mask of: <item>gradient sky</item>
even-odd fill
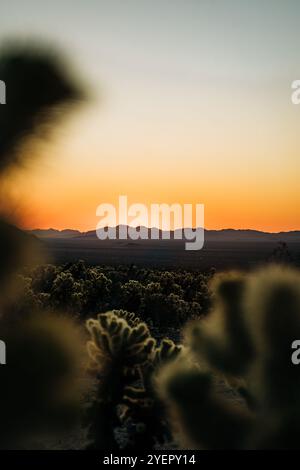
[[[93,96],[93,100],[59,129],[51,144],[39,149],[41,156],[29,169],[15,176],[13,190],[21,205],[26,227],[94,229],[97,223],[96,208],[102,202],[116,203],[119,194],[126,194],[130,202],[149,203],[205,203],[205,227],[210,228],[253,228],[271,231],[300,229],[299,204],[300,107],[291,104],[291,82],[300,78],[300,4],[299,0],[112,0],[103,1],[79,0],[25,1],[11,0],[0,5],[0,41],[16,36],[42,38],[63,49]]]

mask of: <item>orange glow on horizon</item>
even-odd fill
[[[14,175],[11,180],[15,199],[19,201],[23,216],[23,226],[28,229],[39,228],[94,230],[97,224],[96,209],[101,202],[117,205],[119,195],[127,195],[129,204],[140,203],[148,206],[154,203],[205,204],[205,228],[212,229],[234,228],[239,229],[254,229],[272,232],[295,230],[300,230],[299,210],[300,198],[298,187],[300,141],[298,137],[298,123],[294,109],[288,111],[286,120],[291,125],[282,132],[282,117],[274,115],[265,116],[264,131],[258,132],[256,122],[260,109],[248,109],[250,117],[243,112],[239,116],[239,108],[224,98],[232,117],[216,127],[211,118],[192,115],[183,118],[187,127],[181,127],[182,121],[175,116],[167,125],[163,121],[155,122],[156,114],[142,121],[124,116],[127,120],[120,122],[110,114],[111,110],[98,111],[94,109],[75,117],[60,130],[54,141],[38,149],[39,156],[29,168]]]
[[[283,2],[277,2],[271,16],[268,7],[259,2],[218,2],[218,8],[211,6],[216,2],[179,2],[173,7],[170,2],[160,2],[159,8],[154,8],[151,2],[116,2],[91,2],[88,8],[84,2],[73,2],[71,16],[69,2],[59,1],[61,24],[57,24],[57,8],[47,8],[47,15],[41,1],[31,4],[32,16],[28,2],[18,2],[18,6],[8,4],[8,14],[0,15],[0,35],[2,40],[13,34],[48,42],[66,54],[66,64],[70,61],[70,75],[76,75],[90,99],[63,123],[59,122],[50,142],[39,142],[31,167],[12,176],[10,190],[19,215],[15,218],[26,228],[44,228],[92,230],[97,226],[96,207],[102,203],[117,204],[118,195],[127,195],[129,203],[205,204],[205,228],[214,229],[228,228],[261,230],[274,232],[300,229],[300,195],[299,186],[300,164],[300,105],[293,105],[291,99],[291,84],[299,75],[299,52],[297,46],[300,36],[299,21],[300,3],[288,6]]]

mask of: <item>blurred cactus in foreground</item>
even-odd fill
[[[43,314],[39,313],[18,322],[2,324],[1,336],[8,346],[8,358],[7,365],[1,368],[0,406],[1,423],[0,428],[0,448],[12,448],[21,447],[26,443],[30,444],[31,438],[46,436],[53,431],[62,430],[79,420],[80,412],[82,388],[82,379],[86,362],[86,356],[83,337],[79,329],[70,319],[52,314]]]
[[[34,262],[39,244],[35,238],[23,232],[11,222],[10,201],[2,196],[0,206],[0,336],[7,346],[7,363],[0,367],[0,447],[14,449],[33,445],[31,439],[39,433],[59,429],[69,422],[78,409],[80,398],[79,377],[83,374],[82,363],[84,352],[83,343],[70,321],[44,312],[30,312],[24,317],[20,314],[23,306],[16,313],[13,306],[18,300],[17,292],[20,278],[17,274],[19,269]],[[64,64],[54,53],[35,45],[13,44],[0,51],[0,78],[5,81],[7,93],[6,105],[0,105],[0,190],[4,189],[7,176],[6,170],[15,169],[23,165],[27,158],[31,157],[33,148],[27,146],[48,136],[49,132],[57,123],[57,119],[69,109],[69,105],[82,99],[83,94],[66,69]]]
[[[35,153],[33,148],[36,141],[41,142],[50,136],[52,130],[56,128],[59,121],[64,116],[72,109],[74,104],[82,102],[84,98],[84,94],[77,82],[67,69],[64,60],[57,53],[35,43],[11,42],[0,48],[0,78],[5,82],[7,94],[6,104],[0,106],[0,192],[1,196],[0,209],[0,281],[3,286],[8,281],[9,275],[25,264],[34,264],[38,257],[39,243],[32,237],[17,228],[18,220],[12,222],[11,201],[5,191],[5,185],[8,170],[21,168]]]
[[[31,152],[24,152],[24,146],[35,137],[43,138],[49,136],[49,130],[56,126],[58,117],[64,116],[70,105],[80,101],[85,97],[81,88],[70,74],[66,67],[65,62],[56,52],[50,51],[48,47],[39,47],[35,43],[25,44],[13,41],[0,49],[0,78],[6,83],[7,95],[6,104],[0,107],[0,174],[6,169],[14,165],[23,164],[26,157],[30,156]]]
[[[154,372],[162,363],[175,357],[180,350],[172,341],[164,340],[160,347],[156,347],[156,341],[151,337],[148,327],[132,314],[123,310],[116,310],[97,315],[97,319],[91,319],[87,321],[87,328],[90,334],[91,338],[87,345],[91,361],[91,370],[95,372],[97,379],[97,388],[94,399],[87,411],[87,416],[89,448],[110,450],[117,449],[118,445],[114,431],[116,426],[129,421],[134,424],[136,431],[130,436],[128,447],[139,444],[153,446],[158,433],[161,434],[163,414],[158,412],[158,399],[153,388],[151,379]]]
[[[235,449],[290,448],[299,448],[298,435],[300,428],[300,371],[291,361],[292,352],[291,347],[293,341],[300,338],[300,276],[299,272],[286,268],[274,266],[257,271],[247,276],[235,273],[218,276],[212,284],[212,289],[215,305],[207,320],[192,323],[187,329],[186,336],[188,351],[182,360],[163,369],[156,380],[157,389],[167,405],[174,434],[178,439],[180,445],[196,449],[200,448],[213,449],[231,448]],[[235,388],[235,393],[223,384],[224,377],[231,386]]]

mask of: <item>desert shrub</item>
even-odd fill
[[[134,280],[130,280],[121,286],[121,303],[124,309],[130,311],[139,312],[140,310],[142,300],[143,296],[144,286],[138,281]]]
[[[65,269],[63,270],[68,270],[71,274],[75,281],[82,281],[86,280],[88,276],[88,272],[87,268],[85,264],[82,260],[80,260],[75,263],[71,263],[63,268]]]
[[[63,310],[72,310],[81,309],[82,297],[80,294],[80,284],[77,282],[75,282],[70,272],[62,272],[58,274],[53,283],[51,291],[51,304],[56,308]]]
[[[31,274],[32,278],[32,282],[31,286],[34,292],[38,293],[41,292],[46,293],[50,293],[54,282],[58,274],[58,270],[55,266],[50,264],[45,264],[47,265],[42,265],[35,268]]]
[[[155,325],[163,322],[165,306],[165,299],[162,292],[161,286],[159,282],[151,282],[146,285],[144,290],[144,294],[142,304],[142,310],[144,318],[148,321],[152,321]]]
[[[102,311],[106,309],[110,296],[112,281],[106,277],[104,273],[100,272],[95,269],[86,270],[85,279],[81,285],[81,288],[83,295],[84,302],[82,312],[87,313],[90,315],[98,311]]]
[[[49,307],[54,307],[60,310],[67,310],[73,314],[79,315],[83,320],[97,312],[116,309],[121,309],[133,312],[150,325],[166,327],[182,327],[188,319],[203,315],[208,311],[210,300],[208,285],[211,275],[197,272],[175,271],[166,271],[126,266],[87,266],[81,260],[76,263],[69,263],[63,266],[41,266],[32,271],[28,270],[23,275],[31,279],[30,289],[34,292],[38,302],[42,301],[44,307],[49,299]]]

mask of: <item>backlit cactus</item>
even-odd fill
[[[91,369],[96,373],[97,381],[97,388],[93,402],[89,407],[87,415],[89,448],[104,449],[115,449],[119,446],[113,429],[118,425],[131,423],[132,431],[128,439],[127,447],[152,448],[156,441],[163,439],[167,431],[162,404],[153,386],[152,377],[161,365],[175,359],[181,351],[181,347],[177,346],[170,340],[163,340],[160,346],[156,348],[156,342],[151,336],[147,325],[141,322],[134,314],[121,310],[98,315],[97,319],[91,319],[87,321],[87,328],[91,337],[87,346],[91,361]]]
[[[91,319],[87,321],[87,328],[92,338],[88,343],[88,349],[91,359],[96,362],[101,366],[105,360],[111,363],[116,363],[123,368],[125,373],[131,368],[140,365],[146,361],[154,345],[154,341],[151,337],[146,323],[140,323],[135,326],[131,327],[124,317],[124,318],[113,311],[107,313],[98,315],[97,320]],[[132,316],[129,321],[133,321]]]
[[[95,371],[98,382],[95,398],[88,411],[89,435],[90,447],[98,449],[115,449],[117,445],[114,433],[114,428],[119,422],[118,406],[122,403],[125,387],[138,378],[138,367],[147,361],[155,342],[151,337],[148,328],[144,322],[131,327],[124,317],[128,316],[131,322],[135,323],[134,318],[126,314],[122,318],[122,312],[115,312],[111,311],[104,314],[99,314],[96,319],[87,320],[87,327],[91,338],[87,344],[89,355],[91,359],[91,368]]]
[[[142,365],[139,369],[140,373],[140,382],[139,386],[130,386],[126,387],[123,402],[126,406],[124,410],[123,419],[129,420],[135,424],[135,430],[131,436],[131,447],[147,450],[154,448],[157,443],[163,443],[171,440],[171,434],[166,417],[165,408],[158,394],[154,385],[154,380],[161,367],[176,360],[180,357],[182,350],[182,346],[178,346],[171,340],[163,339],[159,347],[154,347],[147,362]]]

